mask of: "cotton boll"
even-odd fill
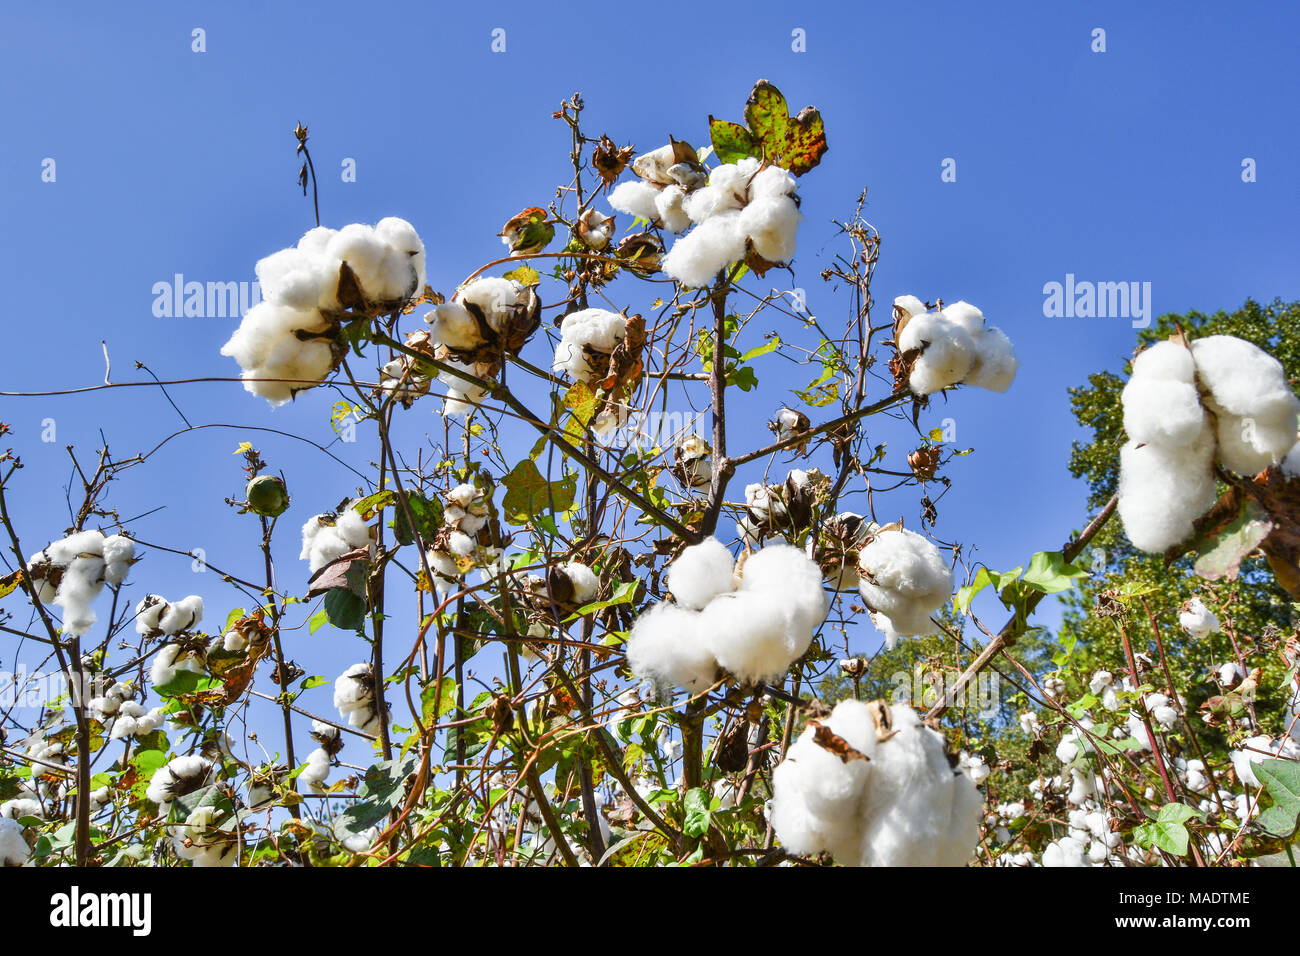
[[[1042,867],[1085,867],[1090,865],[1086,852],[1086,843],[1077,837],[1070,835],[1050,843],[1044,848],[1042,856]]]
[[[686,196],[685,190],[680,185],[669,185],[659,192],[655,199],[656,218],[666,228],[675,233],[685,232],[691,225],[691,220],[682,206]]]
[[[213,764],[204,757],[196,755],[175,757],[154,773],[146,791],[146,798],[156,804],[164,804],[199,789],[207,780],[212,770]]]
[[[352,666],[336,679],[333,694],[334,707],[346,715],[359,708],[366,706],[373,700],[374,688],[374,680],[371,666],[366,663],[359,663]]]
[[[749,188],[750,203],[763,199],[782,196],[792,196],[797,188],[797,181],[791,173],[782,167],[772,165],[757,172],[750,181]]]
[[[678,605],[693,610],[701,610],[718,595],[732,591],[735,585],[734,577],[735,561],[728,549],[715,538],[711,537],[700,543],[685,548],[667,569],[667,585]]]
[[[1192,444],[1171,449],[1158,445],[1127,442],[1121,450],[1121,470],[1118,494],[1118,511],[1129,539],[1138,549],[1152,553],[1160,553],[1191,536],[1195,519],[1207,511],[1217,499],[1212,463],[1214,451],[1213,435],[1207,424]]]
[[[147,635],[159,629],[159,624],[162,615],[167,608],[167,602],[161,595],[149,594],[136,605],[136,630],[138,634]]]
[[[283,249],[258,261],[255,270],[263,299],[296,310],[313,310],[323,303],[333,303],[338,279],[338,262],[329,258],[324,252],[301,248],[301,242],[300,247]]]
[[[158,625],[159,629],[166,635],[170,636],[194,628],[203,618],[203,603],[202,598],[196,595],[191,595],[179,601],[169,604]]]
[[[573,601],[580,605],[584,605],[596,599],[599,592],[599,583],[597,577],[590,567],[577,561],[570,561],[563,569],[565,574],[569,579],[573,587]]]
[[[391,298],[406,298],[422,289],[426,280],[426,251],[424,245],[412,224],[398,217],[386,217],[375,225],[375,235],[388,246],[392,253],[388,258],[395,261],[401,268],[390,266],[386,291],[392,293]]]
[[[557,344],[553,366],[555,371],[567,373],[571,378],[592,383],[604,378],[608,369],[608,356],[626,337],[626,319],[623,315],[606,310],[592,308],[570,313],[561,323],[561,341]]]
[[[903,635],[923,636],[935,632],[929,617],[949,599],[954,584],[952,572],[935,546],[922,536],[904,529],[879,532],[859,553],[860,582],[859,589],[867,605],[873,612],[873,621],[892,641]]]
[[[0,867],[21,866],[29,860],[30,850],[23,836],[23,828],[14,820],[6,818],[0,818]]]
[[[481,309],[489,326],[496,332],[504,331],[509,321],[519,311],[524,287],[516,281],[500,277],[481,277],[468,284],[457,293],[455,301]]]
[[[1154,381],[1171,381],[1191,384],[1195,382],[1196,364],[1191,350],[1176,342],[1170,341],[1163,341],[1155,344],[1139,353],[1132,362],[1133,377]]]
[[[662,270],[687,287],[699,288],[708,286],[723,269],[744,257],[746,236],[740,225],[740,212],[733,210],[713,215],[675,243],[662,262]]]
[[[695,692],[705,689],[713,683],[718,665],[703,631],[699,613],[662,601],[640,615],[634,624],[626,646],[629,666],[637,677],[663,682]]]
[[[757,255],[771,262],[788,263],[795,255],[797,226],[803,217],[793,199],[783,194],[754,199],[740,213],[739,227],[749,238]]]
[[[1219,458],[1225,468],[1243,475],[1252,475],[1278,464],[1294,444],[1296,419],[1288,414],[1278,415],[1274,414],[1267,418],[1240,416],[1216,409],[1217,423],[1216,433],[1219,445]]]
[[[386,243],[376,235],[374,228],[366,224],[354,223],[344,227],[331,237],[325,254],[339,263],[346,262],[355,275],[368,300],[377,301],[386,277],[384,273],[385,259],[389,251]]]
[[[0,819],[8,819],[15,820],[26,818],[46,819],[46,814],[41,804],[37,799],[20,797],[0,803]]]
[[[967,330],[947,320],[941,311],[912,317],[897,340],[900,353],[921,350],[913,365],[908,384],[917,395],[927,395],[957,384],[971,371],[975,358],[975,344]]]
[[[638,219],[643,219],[653,222],[658,216],[656,201],[659,191],[650,183],[639,181],[628,181],[618,185],[609,196],[609,203],[615,210],[629,214]]]
[[[1202,639],[1220,630],[1220,622],[1216,615],[1207,608],[1200,598],[1192,598],[1179,615],[1179,624],[1191,637]]]
[[[331,767],[331,757],[323,748],[317,748],[308,755],[305,769],[298,775],[298,780],[312,792],[323,792],[326,788],[326,783]]]
[[[963,328],[973,337],[977,336],[985,329],[985,318],[981,310],[963,300],[944,306],[942,313],[948,321]]]
[[[149,678],[152,685],[157,686],[170,684],[176,677],[179,671],[187,671],[201,674],[205,672],[202,662],[192,652],[188,651],[179,644],[165,644],[159,651],[152,664]]]
[[[750,556],[745,564],[740,587],[740,591],[776,595],[789,604],[793,623],[800,633],[807,632],[810,640],[812,632],[824,621],[829,605],[823,586],[823,578],[820,567],[803,552],[789,545],[777,544],[768,546]],[[802,647],[795,656],[801,655],[809,642],[800,640]]]
[[[484,343],[478,321],[462,303],[453,300],[437,307],[425,315],[425,321],[431,325],[430,335],[432,340],[453,349],[466,351],[475,349]]]
[[[998,327],[989,327],[973,337],[975,352],[971,370],[962,381],[966,384],[1003,394],[1013,382],[1018,368],[1018,362],[1011,340]]]

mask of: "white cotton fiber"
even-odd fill
[[[571,561],[562,568],[573,586],[573,600],[575,604],[584,605],[593,601],[597,598],[599,591],[599,581],[594,571],[586,565],[577,561]]]
[[[914,295],[909,294],[896,297],[893,304],[896,310],[900,310],[910,317],[918,316],[925,314],[928,310],[925,304],[921,299]]]
[[[685,211],[683,205],[686,195],[685,191],[681,186],[673,184],[662,189],[655,198],[654,204],[656,212],[656,218],[664,227],[673,232],[680,233],[688,229],[692,221]]]
[[[954,581],[952,572],[937,548],[923,536],[905,529],[879,532],[859,553],[860,593],[873,615],[873,622],[885,634],[888,646],[892,648],[900,636],[933,634],[936,628],[929,619],[951,596]]]
[[[678,605],[693,610],[701,610],[718,595],[732,591],[735,585],[734,575],[735,561],[728,549],[715,538],[710,537],[699,544],[686,547],[667,569],[667,585]]]
[[[297,778],[299,782],[313,792],[323,792],[331,769],[331,757],[323,748],[317,748],[308,755],[306,762],[306,766]]]
[[[26,863],[30,855],[30,850],[23,836],[23,828],[16,820],[5,818],[0,818],[0,867],[21,866]]]
[[[590,308],[571,313],[561,322],[561,340],[556,346],[553,371],[567,373],[571,378],[593,384],[604,378],[608,369],[608,356],[626,336],[626,317],[621,314],[598,308]]]
[[[300,560],[308,560],[310,569],[314,572],[350,552],[370,546],[369,528],[350,500],[344,502],[337,514],[321,514],[308,519],[303,526]]]
[[[787,671],[791,663],[807,650],[812,634],[797,615],[794,606],[780,593],[745,590],[720,595],[700,613],[702,628],[719,664],[743,682],[752,683],[776,679]]]
[[[104,578],[110,586],[117,586],[124,581],[134,558],[134,542],[131,538],[121,535],[114,535],[103,539],[103,557],[105,564]]]
[[[425,321],[431,325],[430,337],[432,341],[445,345],[452,349],[469,351],[485,343],[477,320],[461,302],[453,300],[437,307],[425,315]]]
[[[1220,630],[1220,622],[1217,616],[1204,605],[1200,598],[1193,598],[1188,603],[1185,609],[1180,612],[1179,617],[1180,626],[1191,636],[1198,639],[1202,639]]]
[[[824,621],[829,605],[823,586],[823,577],[820,567],[802,551],[790,545],[772,544],[751,555],[744,566],[740,591],[779,595],[790,606],[794,624],[801,633],[806,632],[810,639],[813,631]],[[805,641],[796,656],[801,655],[808,645]]]
[[[740,224],[740,212],[732,210],[712,215],[686,235],[676,241],[662,261],[662,270],[688,287],[700,288],[710,285],[719,273],[731,264],[743,258],[745,254],[746,236]]]
[[[892,736],[879,740],[868,704],[849,700],[839,703],[823,725],[868,760],[843,760],[817,743],[813,726],[804,730],[774,774],[772,820],[778,838],[788,851],[804,855],[827,850],[842,864],[868,866],[959,866],[968,861],[978,843],[982,798],[969,776],[950,766],[941,734],[921,724],[916,712],[906,707],[890,708]]]
[[[740,212],[739,227],[749,238],[757,255],[771,262],[786,263],[793,258],[796,246],[796,231],[802,216],[794,200],[787,195],[772,195],[754,199]]]
[[[633,626],[626,648],[629,665],[636,676],[663,682],[697,692],[712,685],[717,669],[717,662],[701,629],[699,613],[662,601],[639,616]]]
[[[914,362],[909,379],[909,386],[917,395],[928,395],[959,383],[970,372],[975,360],[975,344],[966,328],[949,321],[942,312],[933,312],[912,317],[897,340],[900,352],[922,350]]]
[[[1123,416],[1125,431],[1135,442],[1180,445],[1194,442],[1205,428],[1206,418],[1197,390],[1192,383],[1165,379],[1153,379],[1141,376],[1136,371],[1122,392]]]
[[[1221,462],[1229,469],[1244,474],[1252,474],[1280,462],[1296,443],[1297,418],[1300,414],[1300,403],[1288,383],[1281,363],[1253,344],[1232,336],[1215,335],[1193,341],[1191,345],[1199,380],[1208,393],[1205,404],[1218,416],[1218,435]]]
[[[1158,554],[1191,536],[1194,521],[1216,501],[1215,483],[1212,467],[1214,448],[1213,435],[1207,424],[1193,443],[1170,450],[1166,446],[1128,442],[1121,449],[1121,472],[1118,493],[1118,511],[1130,541],[1141,550]]]
[[[659,190],[649,183],[637,180],[632,180],[619,184],[609,196],[609,203],[615,210],[629,214],[638,219],[644,219],[652,222],[656,220],[658,213],[656,202]]]
[[[971,370],[964,379],[962,383],[999,393],[1005,392],[1013,382],[1018,368],[1018,363],[1012,342],[1000,328],[989,327],[973,337],[975,352]]]

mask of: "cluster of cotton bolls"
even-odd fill
[[[873,624],[885,635],[887,647],[894,648],[900,636],[922,636],[933,634],[937,628],[929,619],[951,596],[954,580],[952,571],[934,544],[919,534],[897,527],[876,532],[858,553],[859,590],[871,614]]]
[[[1004,393],[1014,381],[1018,364],[1011,341],[998,327],[986,326],[984,314],[972,304],[961,301],[929,311],[917,296],[907,295],[895,298],[894,305],[896,343],[900,355],[911,354],[915,355],[908,373],[907,384],[916,395],[924,396],[958,384],[964,384]]]
[[[1130,440],[1122,447],[1118,510],[1131,543],[1145,552],[1162,553],[1193,535],[1194,522],[1216,502],[1215,460],[1228,470],[1249,476],[1280,463],[1295,445],[1300,401],[1291,390],[1281,363],[1255,345],[1232,336],[1214,335],[1185,344],[1173,341],[1159,342],[1134,358],[1132,376],[1122,392],[1124,426]]]
[[[1232,751],[1231,758],[1235,773],[1243,785],[1254,787],[1262,786],[1254,770],[1254,765],[1270,759],[1300,760],[1300,744],[1289,737],[1274,738],[1267,735],[1256,735],[1245,740]]]
[[[145,736],[159,729],[164,723],[166,718],[161,707],[148,709],[134,699],[135,688],[132,684],[119,682],[112,685],[103,696],[93,698],[88,702],[89,710],[109,728],[109,739],[116,740]]]
[[[628,661],[635,675],[697,691],[713,684],[720,666],[742,683],[755,683],[781,676],[807,650],[828,609],[820,567],[802,552],[788,545],[771,545],[749,555],[739,567],[726,547],[713,538],[686,548],[667,570],[667,582],[675,601],[658,603],[637,618],[627,644]]]
[[[725,163],[706,173],[685,144],[675,142],[638,157],[631,166],[640,180],[622,183],[610,195],[610,204],[616,209],[650,221],[678,234],[696,227],[672,246],[662,264],[664,271],[687,286],[700,287],[710,284],[721,270],[753,253],[768,263],[788,263],[795,254],[797,227],[801,219],[794,175],[777,166],[761,166],[759,160],[748,156],[735,163]]]
[[[62,624],[64,634],[84,636],[96,622],[96,616],[90,605],[106,585],[117,587],[124,581],[134,560],[134,541],[123,535],[106,536],[98,530],[88,530],[74,533],[46,547],[28,560],[28,571],[36,585],[40,601],[53,603],[63,609]]]
[[[176,757],[154,772],[146,791],[146,798],[163,808],[169,805],[172,800],[193,792],[206,784],[212,776],[214,767],[211,761],[200,755],[195,754]]]
[[[1121,833],[1112,829],[1110,818],[1099,809],[1077,808],[1069,812],[1067,834],[1046,845],[1042,854],[1042,867],[1123,866],[1126,852]]]
[[[451,301],[440,305],[425,315],[436,359],[484,382],[480,385],[445,371],[439,373],[439,379],[447,389],[444,402],[444,414],[465,416],[476,408],[488,392],[489,384],[499,373],[504,354],[517,354],[539,325],[541,304],[534,290],[510,278],[482,277],[472,281],[458,291]]]
[[[302,547],[299,559],[309,561],[309,568],[313,573],[349,553],[369,546],[371,542],[371,529],[356,508],[353,499],[345,499],[335,512],[320,514],[308,519],[302,527]]]
[[[447,493],[443,516],[444,524],[427,549],[426,556],[437,593],[442,597],[458,589],[465,574],[474,567],[487,568],[493,567],[499,559],[500,551],[490,543],[479,540],[489,518],[489,505],[485,491],[470,483],[462,483]]]
[[[769,536],[796,531],[807,526],[812,516],[812,508],[817,491],[827,486],[830,480],[819,470],[814,468],[809,470],[793,469],[782,484],[753,483],[745,486],[746,510],[737,523],[737,534],[748,547],[757,547]]]
[[[374,226],[353,223],[338,231],[320,226],[307,232],[294,247],[284,249],[260,260],[255,267],[263,299],[246,313],[238,329],[220,352],[236,359],[243,370],[245,389],[277,405],[287,401],[298,391],[319,383],[336,365],[336,356],[331,338],[343,310],[363,303],[367,309],[386,313],[402,306],[423,287],[425,280],[425,248],[414,228],[407,221],[389,216]],[[340,285],[343,263],[349,267],[359,289]]]
[[[983,799],[970,777],[950,763],[942,734],[923,724],[919,715],[909,707],[847,700],[838,703],[824,724],[809,724],[773,773],[772,825],[785,850],[797,854],[828,852],[842,864],[866,866],[962,866],[970,859],[978,843]],[[829,730],[830,742],[817,739]],[[839,752],[845,744],[851,752]]]
[[[337,678],[334,685],[333,704],[340,714],[348,719],[349,725],[368,735],[377,736],[382,729],[376,692],[376,680],[371,664],[359,663],[353,665]]]

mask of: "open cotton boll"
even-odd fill
[[[123,535],[114,535],[104,539],[103,550],[105,569],[104,575],[106,583],[113,586],[120,585],[126,578],[135,555],[135,545],[132,539]]]
[[[723,269],[744,257],[746,236],[740,224],[740,212],[732,210],[712,215],[686,235],[676,241],[662,261],[663,271],[686,286],[698,288],[708,286]]]
[[[667,585],[677,603],[682,607],[694,610],[701,610],[718,595],[732,591],[735,585],[735,561],[728,549],[715,538],[710,537],[698,544],[687,547],[669,566],[666,573]]]
[[[0,819],[10,819],[15,820],[28,817],[45,820],[46,814],[39,800],[26,797],[20,797],[0,802]]]
[[[790,172],[779,166],[771,165],[757,172],[750,181],[749,188],[750,202],[780,196],[792,196],[797,188],[797,180]]]
[[[1275,759],[1295,760],[1300,757],[1300,747],[1289,737],[1276,740],[1266,735],[1257,735],[1244,741],[1231,753],[1231,760],[1238,779],[1246,786],[1257,787],[1263,786],[1253,770],[1254,765],[1266,760]]]
[[[1194,520],[1209,509],[1217,498],[1212,465],[1215,445],[1212,431],[1207,424],[1193,443],[1172,449],[1161,445],[1128,442],[1121,449],[1121,471],[1118,492],[1118,511],[1129,539],[1138,549],[1151,553],[1161,553],[1192,535]]]
[[[654,222],[659,214],[655,203],[660,191],[649,183],[637,180],[620,183],[608,197],[611,207],[620,212],[624,212],[638,219],[643,219]]]
[[[482,311],[490,327],[497,332],[501,332],[520,306],[520,298],[525,288],[519,282],[501,277],[481,277],[468,284],[457,293],[455,301],[465,305],[475,306]]]
[[[749,238],[757,255],[771,262],[788,263],[795,255],[797,227],[803,217],[791,196],[773,195],[754,199],[741,211],[739,227]]]
[[[204,611],[204,606],[202,598],[196,595],[190,595],[182,600],[169,604],[158,623],[158,627],[165,634],[170,636],[195,627],[202,619]]]
[[[1049,843],[1044,847],[1041,863],[1043,867],[1086,867],[1090,865],[1086,852],[1087,844],[1085,840],[1073,835],[1067,835],[1056,841]]]
[[[960,383],[970,371],[975,360],[975,344],[966,329],[947,320],[941,311],[912,317],[898,338],[899,352],[922,350],[914,362],[909,378],[909,386],[917,395],[927,395]]]
[[[966,384],[998,393],[1004,393],[1013,382],[1018,368],[1018,361],[1011,341],[999,327],[988,327],[973,337],[975,351],[972,368],[962,381]]]
[[[590,308],[571,313],[565,317],[561,325],[561,340],[556,346],[553,371],[567,373],[572,379],[592,382],[604,378],[608,368],[608,355],[625,339],[627,318],[621,314],[602,309]]]
[[[1136,442],[1169,445],[1181,445],[1194,442],[1205,428],[1206,418],[1196,387],[1190,383],[1166,379],[1154,379],[1135,374],[1125,386],[1121,395],[1125,432]]]
[[[806,651],[811,641],[812,629],[806,625],[806,616],[787,595],[768,591],[744,590],[719,595],[700,612],[700,625],[719,664],[744,683],[757,683],[782,677],[793,662]]]
[[[193,652],[188,651],[179,644],[165,644],[159,651],[151,666],[149,682],[156,687],[170,684],[175,678],[178,672],[185,671],[201,674],[205,672],[203,664]]]
[[[414,289],[404,294],[408,296],[421,290],[426,283],[426,251],[423,243],[413,225],[400,217],[385,217],[375,225],[375,235],[387,245],[393,254],[389,257],[406,268],[390,275],[390,292],[397,281],[404,281],[410,288],[410,277],[405,270],[414,274]]]
[[[298,779],[302,784],[314,792],[321,792],[326,789],[325,785],[331,768],[331,757],[323,748],[317,748],[308,755],[305,769],[299,774]]]
[[[212,762],[199,755],[187,755],[174,758],[154,773],[146,791],[146,798],[156,804],[163,804],[199,789],[207,780],[212,770]]]
[[[803,642],[794,657],[801,655],[807,647],[813,631],[824,621],[829,605],[823,586],[823,577],[820,567],[800,549],[784,544],[774,544],[763,548],[749,557],[744,566],[739,591],[776,595],[789,605],[794,625],[800,633],[807,632],[809,640]]]
[[[1244,475],[1252,475],[1278,464],[1293,445],[1296,425],[1295,418],[1288,412],[1280,415],[1273,413],[1268,418],[1237,416],[1225,411],[1216,410],[1219,459],[1228,470]]]
[[[954,580],[952,572],[937,548],[923,536],[905,529],[879,532],[859,553],[860,582],[859,590],[868,607],[873,611],[873,621],[885,634],[891,648],[899,636],[932,634],[935,629],[929,617],[951,597]]]
[[[467,351],[476,348],[484,343],[477,319],[461,303],[454,300],[438,306],[423,317],[431,326],[430,336],[433,341],[447,346],[452,349]]]
[[[23,836],[23,828],[14,819],[0,818],[0,867],[21,866],[29,860],[30,850]]]
[[[925,314],[928,310],[924,302],[916,296],[908,294],[896,297],[893,303],[895,311],[900,310],[909,317],[913,317]]]
[[[702,628],[699,613],[662,601],[640,615],[634,623],[626,647],[629,666],[636,677],[663,682],[695,692],[713,684],[718,666]]]
[[[1202,639],[1220,630],[1220,622],[1216,615],[1206,607],[1200,598],[1192,598],[1179,615],[1179,625],[1191,636],[1198,639]]]
[[[920,723],[919,716],[907,706],[890,708],[893,736],[879,741],[869,705],[853,700],[840,702],[823,725],[868,759],[843,761],[815,742],[815,727],[807,727],[774,774],[773,827],[785,848],[796,853],[830,852],[840,863],[865,866],[959,866],[968,861],[978,843],[983,799],[967,774],[951,769],[941,735]]]
[[[573,587],[573,601],[579,605],[583,605],[595,600],[599,592],[599,582],[593,570],[588,566],[577,561],[570,561],[563,569]]]

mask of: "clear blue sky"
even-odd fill
[[[164,379],[234,374],[234,363],[218,354],[234,320],[154,318],[152,285],[180,273],[193,280],[250,280],[255,259],[293,242],[311,223],[311,208],[295,188],[294,123],[310,125],[326,225],[400,215],[414,222],[428,246],[431,284],[445,292],[502,248],[494,234],[522,206],[545,205],[566,173],[566,129],[549,115],[575,89],[585,94],[587,130],[653,148],[671,134],[703,145],[708,113],[735,119],[755,78],[771,78],[797,108],[813,102],[824,114],[831,151],[800,185],[805,215],[795,272],[815,312],[835,306],[817,275],[834,248],[829,218],[846,216],[860,187],[870,187],[867,216],[885,237],[875,293],[885,304],[899,293],[973,301],[1014,339],[1023,367],[1010,393],[959,392],[924,420],[956,419],[959,445],[978,449],[949,470],[957,485],[941,504],[940,537],[979,545],[978,557],[1001,568],[1058,545],[1082,522],[1085,491],[1064,469],[1074,427],[1065,390],[1101,367],[1119,368],[1134,339],[1128,320],[1044,318],[1043,283],[1065,279],[1150,282],[1156,312],[1234,308],[1245,299],[1300,298],[1295,41],[1300,15],[1278,3],[960,3],[695,5],[683,7],[503,4],[321,3],[7,4],[0,18],[0,222],[7,333],[0,357],[3,390],[40,390],[98,383],[104,375],[100,339],[108,340],[115,382],[135,379],[138,360]],[[281,577],[306,574],[297,560],[297,526],[354,486],[347,471],[286,441],[235,430],[185,435],[116,487],[112,501],[127,516],[164,504],[167,509],[133,526],[139,536],[206,551],[213,564],[250,567],[255,529],[221,503],[241,490],[235,443],[249,437],[289,476],[295,498],[279,556]],[[182,423],[158,392],[138,388],[76,398],[0,399],[0,412],[28,466],[18,482],[22,531],[33,551],[66,525],[67,443],[89,457],[102,430],[119,458],[151,447]],[[231,383],[178,386],[171,393],[190,421],[269,425],[328,442],[330,393],[312,393],[275,412]],[[234,600],[211,575],[196,579],[186,562],[153,553],[135,571],[136,592],[202,593],[217,626]],[[311,672],[332,677],[361,654],[303,634],[288,649]],[[754,421],[773,412],[789,382],[771,374],[760,397],[737,401],[732,410]],[[362,468],[372,445],[335,448]],[[357,182],[339,182],[343,158],[356,159]],[[56,420],[57,442],[39,442],[44,418]],[[1243,158],[1257,161],[1258,182],[1242,183]],[[492,29],[506,30],[506,53],[491,52]],[[957,182],[941,182],[941,162],[956,159]],[[193,28],[206,30],[206,53],[191,52]],[[1106,53],[1091,52],[1093,28],[1106,30]],[[42,182],[43,159],[56,160],[56,182]],[[806,30],[806,53],[791,50],[794,29]],[[856,650],[871,650],[877,638],[867,627]],[[890,431],[891,450],[905,452],[904,433]],[[310,703],[329,710],[326,688]]]

